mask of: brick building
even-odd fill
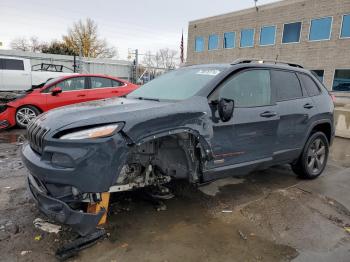
[[[275,59],[302,64],[306,68],[315,71],[327,87],[346,96],[350,95],[350,0],[286,0],[278,2],[244,10],[197,20],[189,22],[187,64],[218,63],[228,63],[240,58]]]

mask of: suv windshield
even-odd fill
[[[172,71],[161,76],[147,83],[128,95],[129,98],[159,99],[170,100],[184,100],[193,96],[201,89],[211,80],[226,68],[224,67],[198,67],[196,68],[192,67],[188,67]]]

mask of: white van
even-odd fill
[[[49,79],[54,78],[61,76],[74,74],[72,73],[53,72],[47,71],[32,71],[31,66],[30,60],[28,59],[14,57],[0,56],[0,91],[22,91],[31,89],[33,86],[37,86],[45,82]]]

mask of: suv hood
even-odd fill
[[[80,127],[120,122],[125,122],[123,132],[127,135],[135,142],[154,134],[157,134],[171,130],[188,128],[198,132],[208,139],[212,136],[212,127],[210,119],[211,112],[206,98],[200,97],[193,97],[187,100],[175,102],[161,102],[135,99],[117,98],[93,101],[64,107],[50,111],[39,116],[38,120],[42,126],[50,129],[50,136],[52,137],[58,132],[69,129],[82,128]]]

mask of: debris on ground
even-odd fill
[[[49,233],[55,233],[55,234],[59,233],[60,230],[61,232],[61,226],[50,223],[40,218],[36,218],[33,222],[34,226],[37,228]]]
[[[230,210],[222,210],[222,213],[232,213],[234,211]]]
[[[35,236],[34,240],[36,241],[40,241],[42,238],[42,236],[40,235],[36,235],[38,236]]]
[[[243,240],[247,240],[248,239],[246,235],[240,230],[238,230],[238,232],[240,236]]]
[[[350,227],[344,227],[345,231],[348,233],[350,233]]]
[[[2,220],[4,221],[0,221],[0,241],[8,239],[12,235],[17,234],[19,231],[19,227],[10,220]]]
[[[21,251],[20,255],[21,253],[21,256],[23,256],[32,252],[33,251]]]

